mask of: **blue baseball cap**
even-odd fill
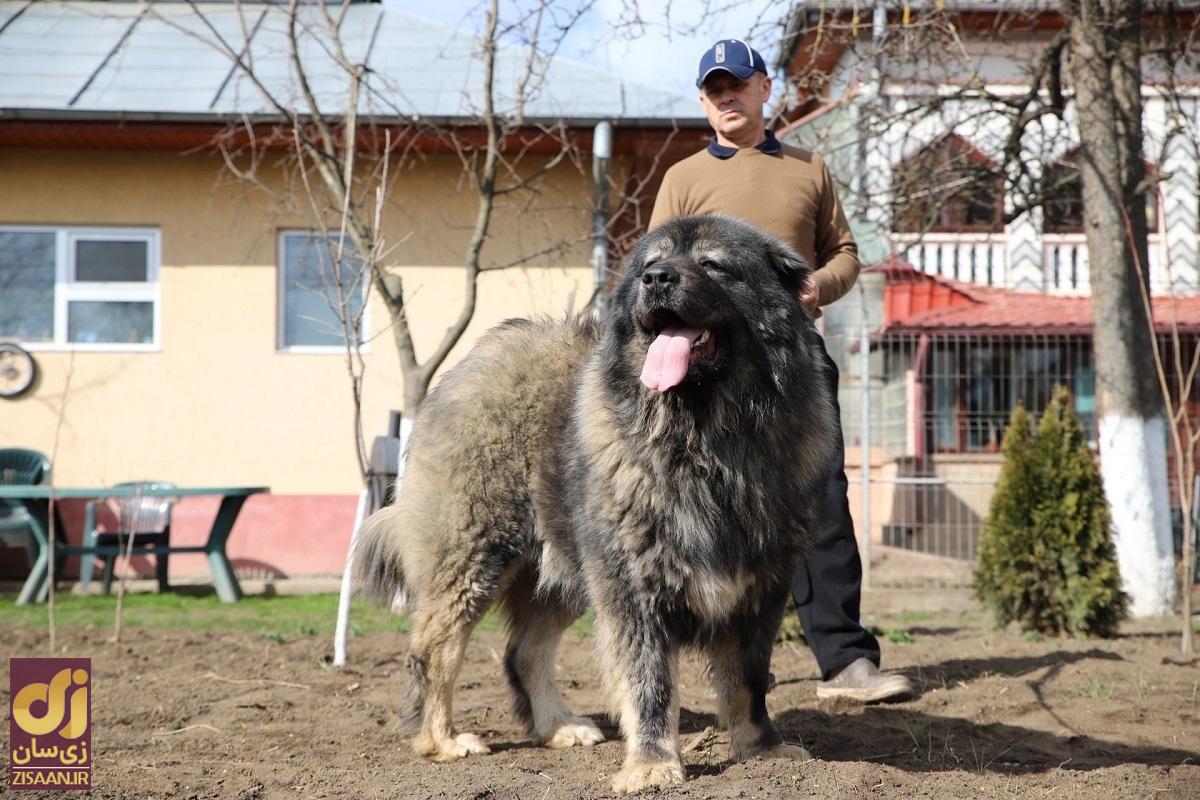
[[[761,55],[744,41],[737,39],[725,39],[717,42],[704,54],[700,61],[696,85],[699,89],[711,72],[720,70],[728,72],[741,80],[746,80],[756,71],[767,74],[765,62]]]

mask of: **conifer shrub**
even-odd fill
[[[1003,443],[1004,462],[979,545],[974,587],[977,598],[990,610],[1000,626],[1016,622],[1023,630],[1052,635],[1112,636],[1127,612],[1128,598],[1122,591],[1111,535],[1111,518],[1098,471],[1067,388],[1057,387],[1035,432],[1028,411],[1020,404],[1014,410]]]
[[[776,641],[782,642],[791,641],[802,643],[807,643],[802,622],[793,601],[789,600],[778,632]]]
[[[992,613],[998,624],[1003,625],[1028,615],[1029,598],[1024,587],[1025,577],[1034,566],[1033,545],[1034,538],[1031,501],[1035,493],[1032,477],[1032,418],[1022,403],[1018,403],[1012,413],[1002,443],[1003,463],[978,545],[974,585],[975,595]]]

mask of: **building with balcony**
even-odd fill
[[[1069,386],[1090,439],[1095,442],[1091,291],[1079,170],[1080,144],[1065,66],[1062,113],[1041,115],[1013,136],[1018,100],[1029,92],[1030,74],[1063,28],[1062,18],[1046,4],[952,3],[881,4],[874,20],[870,3],[802,3],[794,14],[779,63],[791,87],[779,111],[781,139],[823,153],[840,185],[865,269],[858,289],[827,310],[824,333],[842,373],[841,398],[851,480],[871,497],[851,503],[875,540],[951,556],[971,558],[1000,465],[999,446],[1012,409],[1018,401],[1039,414],[1056,384]],[[1145,267],[1168,386],[1177,399],[1200,338],[1200,179],[1195,132],[1200,129],[1200,96],[1194,71],[1168,82],[1158,62],[1146,56],[1142,91],[1149,259]],[[1169,25],[1194,26],[1191,13],[1177,20],[1147,20],[1146,36],[1152,44],[1166,39]],[[1189,413],[1200,416],[1193,389]],[[1170,354],[1178,335],[1179,360]]]

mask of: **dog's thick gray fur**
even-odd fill
[[[603,673],[626,744],[625,763],[612,782],[618,794],[683,781],[678,742],[677,656],[681,646],[699,647],[709,659],[722,722],[730,728],[733,756],[799,754],[781,740],[765,709],[769,657],[794,570],[809,540],[816,504],[832,466],[839,431],[818,333],[795,294],[809,271],[801,258],[779,241],[729,217],[705,216],[676,219],[644,236],[631,256],[601,333],[586,323],[509,321],[486,335],[425,400],[414,422],[404,482],[396,503],[374,515],[363,529],[356,561],[359,588],[384,602],[403,590],[413,611],[408,660],[412,678],[406,714],[416,726],[416,751],[440,761],[488,750],[477,736],[455,733],[450,717],[452,689],[468,634],[493,601],[501,603],[511,629],[504,663],[517,714],[533,737],[552,747],[593,744],[603,738],[593,722],[572,713],[554,685],[554,660],[559,635],[591,603]],[[638,380],[652,342],[662,329],[705,330],[690,352],[686,378],[664,391],[651,391]]]

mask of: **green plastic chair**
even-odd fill
[[[159,592],[168,591],[168,556],[172,511],[176,498],[168,496],[156,496],[148,497],[136,495],[130,497],[114,498],[111,502],[115,506],[117,519],[117,532],[97,531],[95,513],[97,504],[104,501],[90,501],[85,508],[84,546],[119,546],[124,553],[128,537],[132,536],[131,552],[135,554],[152,554],[155,558],[155,571]],[[101,581],[103,594],[108,594],[111,589],[115,561],[120,556],[109,554],[100,556],[103,562]],[[93,557],[83,557],[80,569],[80,590],[85,593],[89,590],[94,568]],[[161,481],[137,481],[117,484],[113,488],[178,488],[175,484]]]
[[[0,485],[43,485],[49,482],[51,473],[51,463],[48,457],[37,451],[19,448],[0,448]],[[0,499],[0,545],[8,547],[25,547],[31,569],[35,560],[37,547],[30,524],[33,518],[22,505],[10,500]]]

